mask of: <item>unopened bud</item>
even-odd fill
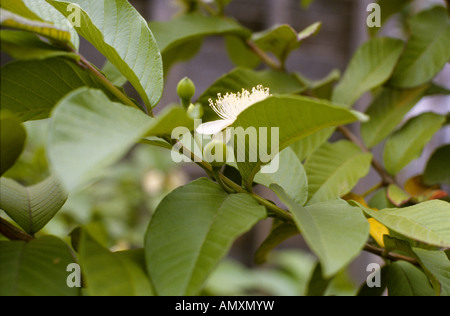
[[[182,105],[186,108],[191,104],[191,100],[195,93],[196,89],[194,84],[192,80],[187,77],[184,77],[178,84],[177,89],[177,93],[179,96],[181,100]]]

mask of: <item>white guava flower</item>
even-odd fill
[[[251,92],[250,92],[242,88],[242,92],[234,93],[228,93],[224,96],[218,93],[218,98],[215,102],[211,99],[209,100],[210,106],[218,115],[222,119],[205,123],[199,125],[196,130],[198,134],[213,135],[217,134],[232,124],[237,118],[239,114],[252,105],[258,102],[262,101],[270,96],[269,92],[269,88],[265,88],[261,84],[253,88]]]

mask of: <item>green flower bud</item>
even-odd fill
[[[187,108],[190,105],[192,97],[194,96],[196,89],[194,84],[191,79],[190,79],[186,77],[185,78],[181,80],[178,84],[177,89],[177,93],[179,96],[181,100],[182,105]]]
[[[207,144],[203,150],[203,156],[206,161],[212,165],[212,166],[217,168],[222,166],[226,163],[227,157],[227,147],[225,143],[219,140],[215,139],[213,139]]]
[[[187,110],[187,113],[190,118],[195,119],[201,119],[204,113],[203,106],[199,103],[195,103],[197,104],[190,104]]]

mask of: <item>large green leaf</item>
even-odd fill
[[[323,275],[327,278],[332,276],[358,256],[369,236],[369,225],[362,212],[355,207],[350,206],[347,202],[338,199],[319,203],[309,206],[303,207],[286,198],[282,201],[288,206],[294,217],[294,220],[308,245],[311,249],[319,258],[322,268]]]
[[[1,178],[0,183],[0,194],[1,192],[0,208],[4,211],[29,234],[33,234],[37,232],[45,226],[61,208],[64,204],[67,198],[67,194],[62,187],[56,177],[52,176],[40,183],[29,187],[25,187],[13,180],[5,178]]]
[[[157,105],[161,96],[163,88],[163,73],[161,56],[154,38],[145,20],[127,0],[99,0],[95,1],[85,0],[73,0],[69,2],[60,0],[46,0],[67,17],[72,13],[66,7],[72,3],[78,5],[81,11],[81,25],[76,27],[77,32],[91,43],[111,62],[116,66],[135,88],[143,100],[148,110]]]
[[[292,75],[281,72],[270,70],[256,71],[249,69],[237,68],[217,79],[199,98],[198,101],[204,105],[205,113],[203,117],[205,121],[217,119],[216,113],[212,111],[209,106],[209,99],[215,100],[219,94],[234,93],[240,92],[244,89],[251,91],[254,86],[262,85],[270,89],[270,93],[275,94],[295,94],[303,91],[307,88],[299,82],[294,75]]]
[[[410,242],[385,235],[384,240],[386,246],[386,250],[388,251],[396,250],[409,256],[415,259],[429,279],[435,291],[435,295],[450,296],[450,263],[445,252],[437,250],[429,250],[421,248],[415,248],[411,247]]]
[[[387,272],[388,284],[388,296],[433,296],[434,292],[425,274],[420,269],[409,263],[404,261],[393,262],[389,267]]]
[[[259,183],[269,188],[270,188],[272,184],[276,184],[280,186],[284,192],[286,194],[299,205],[304,205],[308,196],[308,180],[303,166],[292,149],[289,148],[289,147],[280,152],[279,160],[275,162],[279,164],[274,173],[263,173],[259,172],[255,177],[255,182]]]
[[[272,148],[272,145],[278,143],[278,148],[280,151],[293,143],[326,127],[342,125],[361,119],[361,116],[357,113],[332,104],[326,101],[306,97],[294,96],[273,96],[249,107],[239,114],[232,126],[235,128],[241,127],[244,132],[249,130],[256,129],[257,141],[253,140],[246,141],[245,148],[240,148],[236,152],[237,156],[237,165],[245,181],[251,183],[255,174],[258,172],[261,165],[261,153],[258,152],[258,143],[267,141],[267,154],[276,154],[276,148]],[[270,134],[273,129],[278,131],[278,139]],[[256,162],[248,161],[256,154]],[[238,152],[244,153],[245,150],[245,158]],[[264,136],[264,128],[268,129]],[[239,138],[236,144],[239,145]]]
[[[67,279],[70,273],[66,271],[68,265],[76,262],[68,246],[61,240],[52,236],[44,236],[29,242],[17,241],[10,242],[4,241],[0,241],[0,296],[78,296],[80,291],[79,288],[67,286]]]
[[[364,212],[386,226],[390,229],[410,238],[433,245],[444,247],[450,247],[450,203],[439,200],[432,200],[415,205],[403,208],[390,208],[377,211],[367,208],[362,207]]]
[[[390,77],[399,58],[403,50],[403,41],[391,38],[375,38],[365,43],[358,48],[346,70],[340,83],[336,86],[332,96],[332,101],[338,103],[350,106],[362,96],[366,92],[384,83]]]
[[[388,172],[395,175],[412,161],[420,156],[425,145],[430,141],[433,136],[441,127],[445,123],[446,119],[444,116],[432,113],[424,113],[410,120],[399,130],[392,135],[387,141],[384,149],[383,158],[385,167]]]
[[[366,112],[370,119],[371,120],[361,125],[361,135],[365,143],[369,147],[373,147],[393,132],[397,125],[400,124],[404,117],[414,106],[421,98],[424,94],[428,87],[426,84],[425,86],[409,90],[400,90],[385,88],[381,90]]]
[[[77,33],[68,19],[48,3],[44,0],[2,0],[1,2],[2,8],[18,14],[24,18],[38,22],[47,22],[52,24],[53,28],[59,30],[58,33],[62,31],[68,33],[68,37],[64,34],[64,40],[70,41],[71,45],[77,50],[79,46],[79,38]],[[70,9],[69,14],[74,10]]]
[[[87,182],[101,173],[105,167],[122,157],[135,143],[140,137],[144,136],[154,121],[138,110],[118,103],[111,102],[101,91],[87,88],[80,88],[66,96],[58,103],[52,116],[52,120],[49,130],[48,150],[47,154],[52,167],[60,177],[67,189],[71,190]]]
[[[350,192],[360,179],[369,173],[372,158],[371,154],[362,152],[360,148],[354,144],[345,140],[334,143],[326,143],[311,155],[305,164],[305,170],[308,177],[309,187],[309,199],[308,204],[312,204],[340,197]]]
[[[21,123],[15,115],[7,111],[2,110],[0,113],[0,176],[4,174],[9,168],[13,166],[15,162],[21,154],[24,148],[25,142],[27,136],[26,131]]]
[[[404,52],[400,59],[393,75],[388,84],[396,87],[407,88],[416,87],[430,81],[444,66],[450,59],[450,19],[444,7],[438,6],[431,9],[421,12],[412,18],[410,22],[411,36]]]
[[[177,189],[164,198],[158,207],[149,225],[145,238],[145,245],[147,269],[153,284],[158,295],[197,295],[203,284],[218,262],[228,251],[234,240],[252,227],[257,222],[266,216],[264,207],[260,206],[251,196],[244,194],[227,195],[219,186],[206,179],[199,179],[183,187]]]
[[[29,32],[8,30],[0,30],[1,50],[16,59],[42,59],[61,56],[65,56],[76,59],[79,57],[75,54],[67,51],[61,50],[39,39],[37,35]]]
[[[330,128],[325,128],[292,144],[290,147],[296,154],[298,158],[301,162],[308,158],[320,147],[330,138],[333,133],[335,129],[334,127],[328,127]]]
[[[299,47],[302,41],[311,36],[315,35],[320,30],[322,23],[318,22],[311,25],[298,34],[291,26],[285,24],[281,25],[277,25],[265,31],[253,34],[252,38],[255,44],[260,47],[264,51],[268,51],[274,54],[280,61],[284,62],[291,51]]]
[[[82,230],[81,237],[79,243],[79,259],[85,281],[87,285],[87,291],[89,295],[96,296],[151,296],[153,293],[150,282],[145,272],[145,267],[143,267],[130,256],[125,253],[113,253],[98,243],[86,230]]]
[[[419,248],[412,248],[414,252],[419,259],[421,263],[436,279],[440,285],[440,296],[450,296],[450,262],[446,255],[443,251],[432,251]]]
[[[424,176],[424,182],[430,185],[439,184],[443,184],[450,185],[450,166],[448,162],[448,157],[450,157],[450,144],[439,148],[434,152],[429,160],[425,169]]]
[[[81,87],[86,86],[94,88],[100,88],[100,86],[90,74],[79,67],[74,63],[67,59],[59,57],[42,60],[22,61],[16,61],[3,66],[1,72],[1,90],[0,94],[1,102],[1,108],[6,109],[18,116],[22,121],[43,119],[48,117],[51,111],[60,99],[70,92]]]

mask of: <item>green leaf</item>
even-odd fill
[[[450,19],[444,7],[437,6],[433,8],[419,13],[410,20],[411,36],[403,54],[400,59],[393,75],[388,84],[396,87],[407,88],[416,87],[430,81],[444,66],[450,59]]]
[[[377,2],[379,5],[381,9],[382,14],[381,15],[381,21],[382,27],[388,19],[393,15],[400,12],[407,4],[411,3],[412,0],[378,0]],[[371,36],[375,36],[381,28],[377,27],[370,27],[369,26],[368,31]]]
[[[49,137],[47,149],[47,154],[53,170],[60,176],[63,183],[68,190],[72,190],[101,174],[104,168],[121,158],[135,143],[139,138],[144,136],[151,125],[153,121],[139,110],[116,103],[110,101],[101,91],[87,88],[80,88],[63,98],[58,104],[53,112],[51,124],[49,128]]]
[[[245,181],[252,183],[254,175],[258,172],[261,165],[261,157],[256,147],[258,143],[267,139],[267,153],[273,155],[277,153],[273,151],[272,144],[278,141],[278,150],[280,151],[297,141],[322,129],[328,127],[341,125],[356,121],[361,117],[356,113],[332,104],[326,101],[306,97],[296,96],[273,96],[249,107],[239,114],[232,126],[235,128],[240,127],[245,131],[249,129],[256,129],[258,140],[246,141],[245,150],[245,157],[251,157],[255,154],[257,157],[256,162],[251,162],[235,150],[237,156],[237,165]],[[273,139],[269,134],[273,129],[278,130],[278,139]],[[260,132],[260,126],[268,129],[267,136]],[[243,153],[243,147],[239,149]]]
[[[0,202],[0,208],[4,211],[29,234],[34,234],[43,228],[54,216],[61,208],[67,200],[67,194],[62,187],[56,177],[52,176],[40,183],[29,187],[25,187],[11,179],[1,178],[0,185],[0,190],[2,198]]]
[[[45,0],[2,0],[2,6],[3,8],[22,16],[25,18],[33,20],[51,23],[57,28],[65,31],[70,34],[69,39],[72,46],[77,50],[79,46],[79,37],[71,22],[51,5]],[[69,12],[69,13],[73,12],[73,7]]]
[[[164,65],[164,70],[166,74],[170,67],[176,62],[181,61],[185,61],[193,57],[200,50],[204,38],[209,36],[230,35],[235,35],[239,37],[246,38],[250,36],[250,32],[237,23],[231,20],[218,17],[213,17],[191,14],[187,14],[167,22],[163,22],[153,21],[148,24],[155,37],[162,54]]]
[[[378,190],[370,199],[368,203],[370,207],[378,209],[378,210],[388,208],[392,208],[396,206],[392,204],[392,202],[388,199],[387,194],[387,188],[383,188],[379,190]]]
[[[21,61],[16,61],[3,66],[1,70],[1,108],[6,109],[18,116],[22,121],[43,119],[48,117],[53,108],[61,98],[70,92],[81,87],[86,86],[94,88],[100,88],[100,86],[88,72],[83,70],[74,63],[66,59],[61,58],[51,58],[43,60]]]
[[[184,127],[190,130],[194,130],[194,121],[189,117],[184,109],[178,106],[168,106],[154,119],[152,120],[151,125],[147,131],[145,137],[154,136],[160,136],[171,135],[174,129],[178,127]]]
[[[151,296],[153,293],[150,282],[142,265],[135,261],[135,258],[126,253],[113,253],[99,244],[87,231],[82,230],[79,249],[79,259],[87,287],[88,294],[94,296]]]
[[[319,148],[331,137],[335,129],[333,126],[329,128],[325,128],[292,144],[290,147],[296,154],[298,158],[301,162],[308,158]]]
[[[290,52],[298,48],[301,44],[301,42],[307,38],[317,34],[321,27],[322,23],[320,22],[316,22],[308,27],[298,34],[292,27],[286,24],[280,25],[276,25],[268,30],[253,34],[252,39],[256,45],[264,51],[268,51],[274,54],[280,61],[284,62],[288,56]]]
[[[206,179],[199,179],[183,187],[177,189],[164,198],[158,207],[149,225],[145,238],[145,245],[147,270],[158,295],[194,295],[198,294],[203,284],[216,265],[227,253],[235,239],[247,231],[260,220],[266,216],[264,207],[260,206],[253,198],[245,194],[238,194],[228,195],[217,185]]]
[[[248,68],[252,69],[256,67],[261,63],[261,59],[252,51],[248,47],[243,39],[237,36],[226,36],[225,39],[226,47],[228,55],[235,66],[239,67]]]
[[[421,264],[433,275],[440,285],[440,296],[450,296],[450,262],[446,255],[443,251],[431,251],[419,248],[413,248],[413,250],[416,255],[420,260]]]
[[[425,274],[420,269],[409,263],[404,261],[393,262],[390,266],[387,273],[388,281],[388,296],[433,296],[434,292]]]
[[[380,142],[392,133],[398,124],[400,124],[404,117],[422,97],[427,89],[428,85],[409,90],[399,90],[384,88],[380,92],[369,107],[366,113],[371,119],[367,122],[362,124],[361,129],[361,136],[367,146],[372,147]]]
[[[78,5],[81,11],[81,25],[76,27],[77,32],[86,39],[112,63],[116,66],[135,88],[143,100],[148,110],[157,105],[161,97],[163,86],[163,73],[161,56],[154,38],[145,20],[127,0],[116,0],[112,1],[100,0],[94,2],[87,0],[74,0],[70,2],[59,0],[46,0],[67,17],[71,14],[66,7],[72,3]]]
[[[443,184],[450,185],[450,167],[448,161],[448,157],[450,157],[450,144],[441,147],[436,150],[432,155],[428,162],[424,172],[424,182],[430,185],[439,184]]]
[[[307,291],[306,296],[323,296],[325,293],[332,279],[330,278],[325,278],[322,274],[322,268],[320,263],[317,263],[309,282]]]
[[[116,67],[108,60],[107,60],[103,66],[102,71],[101,69],[102,72],[110,82],[117,86],[121,87],[128,81]]]
[[[217,80],[199,97],[198,102],[202,103],[204,107],[205,113],[203,117],[203,121],[213,120],[218,118],[217,114],[209,107],[209,99],[216,100],[219,93],[220,94],[241,92],[243,88],[249,91],[254,87],[261,85],[270,89],[270,93],[275,94],[295,94],[303,91],[307,88],[299,82],[294,75],[290,75],[285,73],[271,70],[256,71],[249,69],[237,68],[224,75]]]
[[[450,247],[450,203],[439,200],[432,200],[415,205],[399,209],[395,208],[391,208],[375,211],[368,208],[362,208],[364,212],[389,228],[407,237],[436,246],[443,247]]]
[[[182,44],[201,38],[218,35],[238,35],[244,37],[250,36],[250,31],[244,28],[237,23],[231,20],[218,17],[212,17],[197,15],[190,15],[188,14],[167,22],[150,22],[149,25],[156,39],[159,48],[162,54]]]
[[[55,41],[62,42],[70,42],[70,33],[64,30],[60,29],[49,23],[40,21],[30,20],[13,13],[7,10],[0,8],[0,16],[1,14],[0,25],[3,27],[26,31],[34,33],[48,38]]]
[[[280,189],[299,205],[304,205],[308,196],[308,180],[303,166],[292,149],[291,150],[289,147],[280,152],[279,161],[277,161],[278,167],[274,173],[257,173],[255,177],[255,182],[259,183],[271,189],[272,184],[280,185]]]
[[[358,48],[346,70],[341,81],[334,89],[332,97],[332,101],[338,103],[349,106],[353,104],[366,92],[384,83],[390,77],[401,54],[404,46],[401,40],[390,38],[375,38],[365,43]]]
[[[76,59],[79,57],[76,54],[66,51],[61,50],[43,41],[41,41],[37,35],[23,31],[0,30],[1,50],[5,52],[15,59],[44,59],[53,57],[64,56]]]
[[[255,253],[254,260],[256,264],[262,264],[266,262],[268,254],[276,247],[281,243],[289,238],[299,234],[298,227],[294,224],[288,222],[274,223],[271,230],[269,235],[258,248]]]
[[[79,295],[79,288],[75,287],[71,288],[67,286],[67,279],[70,273],[66,271],[68,265],[76,262],[68,246],[61,240],[52,236],[44,236],[29,242],[17,241],[8,242],[6,241],[0,241],[0,296],[75,296]]]
[[[309,195],[308,204],[312,204],[325,201],[343,196],[351,191],[361,178],[367,175],[370,169],[372,156],[371,154],[362,152],[360,148],[354,144],[345,140],[334,143],[326,143],[311,155],[305,164],[305,170],[308,177],[309,187]]]
[[[0,176],[4,174],[10,167],[12,167],[21,154],[24,148],[27,135],[26,131],[21,123],[16,116],[8,111],[2,110],[0,112]]]
[[[401,171],[405,167],[413,160],[419,158],[425,145],[430,141],[433,136],[442,126],[447,119],[443,116],[432,113],[425,113],[411,119],[399,130],[392,135],[387,141],[384,149],[383,158],[385,167],[388,172],[394,175]]]
[[[292,213],[296,224],[311,249],[318,257],[322,267],[322,273],[325,278],[331,277],[357,257],[367,240],[369,235],[369,225],[366,219],[360,211],[343,200],[333,200],[304,207],[296,204],[292,201],[284,199],[284,202]]]
[[[394,204],[394,205],[398,207],[404,204],[410,200],[411,198],[412,197],[401,188],[395,184],[390,184],[387,189],[387,196],[390,202]]]
[[[341,74],[339,70],[333,69],[328,75],[321,79],[317,80],[311,80],[298,73],[295,74],[301,82],[303,82],[308,86],[308,90],[311,95],[320,99],[327,99],[327,100],[331,99],[332,94],[335,83],[341,78]]]

